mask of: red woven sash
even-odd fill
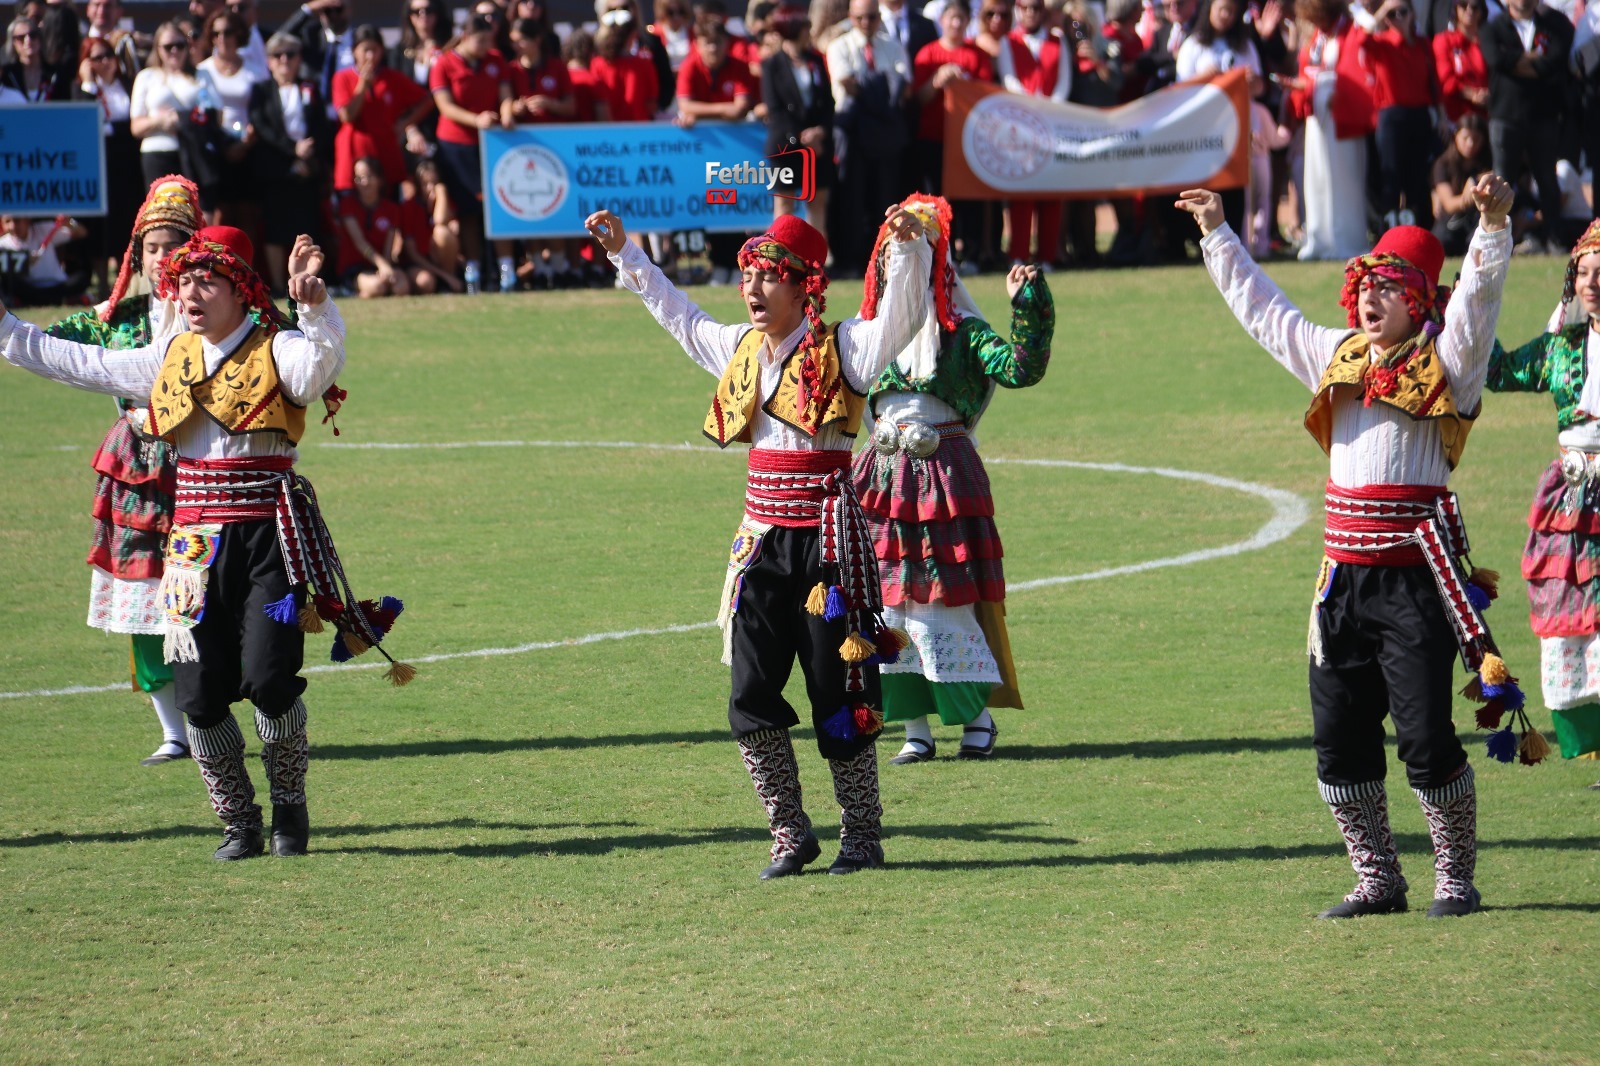
[[[839,482],[847,484],[851,453],[845,450],[782,450],[753,448],[749,453],[746,502],[746,511],[751,518],[774,525],[795,528],[813,527],[821,523],[824,499],[837,494]]]
[[[178,458],[174,522],[179,525],[239,522],[275,518],[294,464],[288,456],[210,459]]]

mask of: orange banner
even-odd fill
[[[945,88],[944,196],[955,199],[1102,199],[1140,193],[1164,193],[1199,187],[1215,189],[1244,187],[1249,175],[1250,113],[1246,70],[1238,68],[1210,78],[1177,84],[1117,108],[1100,109],[1010,93],[992,84],[962,80]]]

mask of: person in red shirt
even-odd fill
[[[1365,57],[1374,79],[1374,103],[1377,109],[1376,146],[1379,160],[1380,184],[1377,207],[1387,226],[1413,224],[1431,230],[1433,219],[1429,179],[1434,139],[1433,109],[1441,102],[1429,44],[1415,33],[1415,14],[1410,0],[1387,0],[1376,14],[1379,30],[1366,40]]]
[[[479,132],[498,124],[511,125],[500,112],[500,102],[511,94],[506,60],[492,46],[494,21],[476,13],[470,17],[455,46],[438,57],[430,73],[430,89],[439,112],[437,153],[442,177],[457,209],[465,258],[465,277],[468,293],[479,292],[483,234],[483,211]],[[516,278],[508,244],[498,243],[501,292],[515,289]]]
[[[945,133],[944,87],[960,80],[993,81],[993,64],[988,54],[965,38],[971,14],[967,0],[946,0],[938,19],[941,36],[921,48],[913,59],[913,91],[920,108],[918,126],[911,154],[911,178],[918,192],[941,195]],[[952,200],[952,250],[959,264],[966,262],[969,240],[975,237],[981,223],[976,202]]]
[[[540,124],[572,120],[576,114],[572,78],[559,55],[545,53],[546,41],[536,20],[525,19],[512,23],[511,36],[515,57],[510,66],[511,94],[502,101],[502,119],[509,110],[512,121],[519,124]]]
[[[597,79],[591,68],[595,53],[594,37],[586,31],[574,30],[562,44],[561,54],[567,68],[572,87],[575,109],[574,120],[582,123],[611,121],[606,89]]]
[[[1479,45],[1479,32],[1487,14],[1486,0],[1456,0],[1454,26],[1436,35],[1432,40],[1434,68],[1446,117],[1453,123],[1459,123],[1464,114],[1471,112],[1486,117],[1488,100],[1488,69]]]
[[[419,270],[413,278],[402,264],[404,239],[401,205],[386,196],[381,162],[372,156],[357,161],[352,168],[355,185],[354,195],[343,198],[340,204],[339,274],[343,283],[363,298],[409,295],[414,289],[420,292],[434,292],[435,280],[432,274]]]
[[[343,192],[354,189],[353,172],[355,160],[370,156],[380,161],[387,186],[398,187],[408,176],[402,144],[403,131],[414,128],[433,106],[425,90],[412,79],[384,64],[384,43],[380,32],[371,25],[362,25],[353,32],[355,66],[336,72],[332,81],[332,99],[341,123],[335,138],[334,189]]]
[[[649,57],[631,50],[632,39],[635,32],[630,14],[625,10],[613,10],[606,13],[607,22],[602,25],[595,38],[596,54],[590,65],[590,70],[604,90],[613,121],[651,122],[656,114],[659,88],[655,66]]]
[[[1000,81],[1009,92],[1045,97],[1064,103],[1069,96],[1075,64],[1074,53],[1059,31],[1046,22],[1044,0],[1020,0],[1015,4],[1016,26],[1001,42],[996,67]],[[1011,230],[1008,254],[1013,266],[1029,261],[1035,218],[1038,224],[1036,260],[1048,271],[1058,248],[1063,207],[1061,200],[1011,199],[1008,206]]]
[[[687,128],[700,119],[732,121],[742,120],[750,111],[757,96],[747,65],[730,56],[730,36],[722,22],[714,18],[702,18],[694,27],[695,48],[679,69],[677,80],[677,124]],[[712,265],[712,284],[728,284],[737,265],[737,257],[745,239],[742,233],[712,232],[707,235],[708,255]]]
[[[445,288],[457,293],[463,292],[464,285],[457,275],[460,265],[459,223],[448,193],[440,179],[437,163],[423,158],[415,167],[413,184],[417,193],[401,203],[401,226],[404,246],[403,261],[408,269],[429,273]]]

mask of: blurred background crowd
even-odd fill
[[[818,193],[802,210],[832,238],[834,276],[859,276],[883,208],[914,191],[942,192],[945,84],[964,78],[1095,108],[1112,108],[1186,79],[1242,67],[1250,73],[1252,180],[1224,197],[1229,221],[1258,255],[1338,259],[1366,250],[1370,233],[1402,220],[1432,228],[1458,254],[1476,222],[1465,186],[1491,168],[1519,187],[1518,251],[1562,254],[1593,215],[1593,161],[1600,153],[1600,1],[1475,0],[1016,0],[813,0],[808,7],[757,0],[736,13],[722,0],[609,0],[553,14],[542,0],[479,0],[467,9],[414,0],[355,25],[349,0],[312,0],[266,25],[257,0],[189,0],[187,10],[106,0],[17,5],[0,67],[0,104],[92,99],[103,110],[110,213],[102,220],[3,218],[0,259],[12,296],[54,302],[103,297],[150,179],[180,172],[199,184],[211,223],[237,225],[256,236],[263,272],[281,292],[287,250],[297,232],[313,232],[330,250],[330,281],[360,297],[612,284],[608,266],[586,240],[486,241],[478,143],[483,129],[538,123],[720,120],[764,123],[767,153],[803,146],[817,153]],[[1134,196],[1105,201],[956,202],[955,249],[964,273],[1031,261],[1054,267],[1128,266],[1193,259],[1194,227],[1170,208],[1170,196]],[[712,235],[703,243],[648,234],[651,254],[697,279],[728,283],[742,235]]]

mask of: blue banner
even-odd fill
[[[31,217],[53,217],[57,215],[102,216],[106,213],[105,169],[100,104],[92,101],[81,103],[46,103],[0,106],[0,212]],[[119,175],[119,180],[140,181],[139,175]]]
[[[718,232],[759,232],[773,219],[773,188],[783,165],[763,156],[766,129],[762,123],[699,122],[687,130],[668,123],[552,124],[482,131],[481,137],[486,229],[490,238],[547,238],[585,236],[584,218],[601,208],[616,212],[632,233],[695,230]],[[797,187],[803,183],[800,174],[787,175]]]

